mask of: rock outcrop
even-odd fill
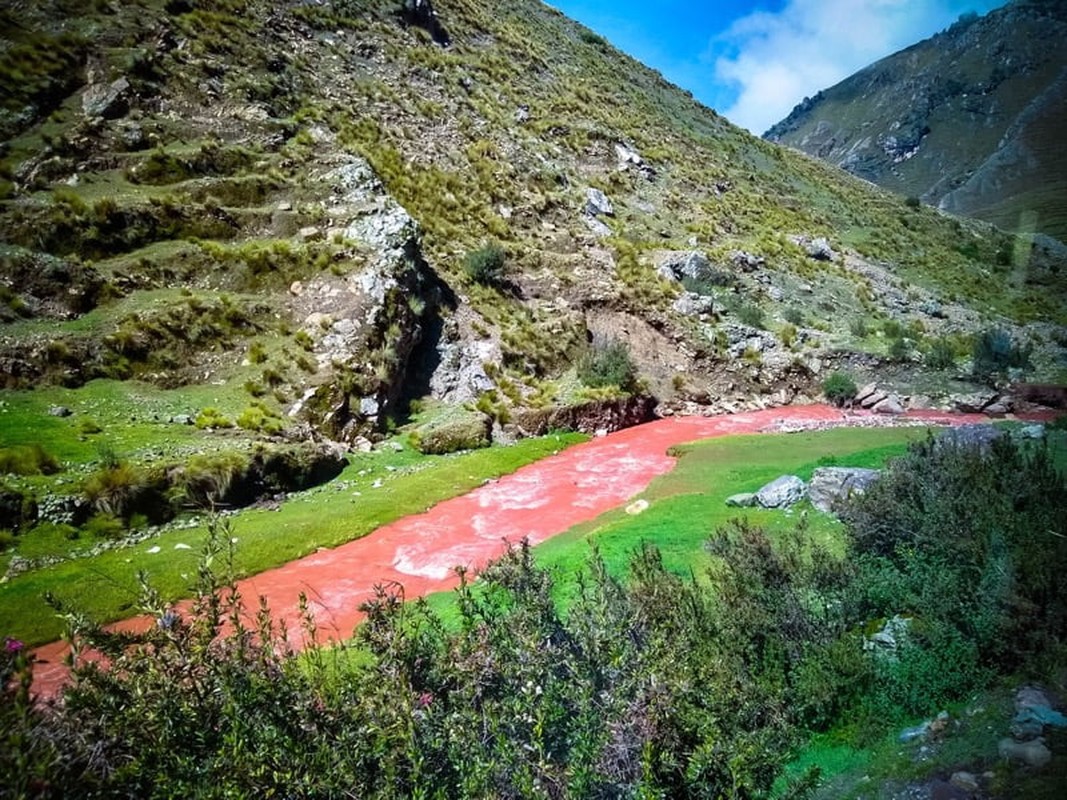
[[[880,477],[882,471],[873,469],[838,467],[819,467],[814,470],[808,486],[808,495],[814,507],[823,512],[832,512],[854,495],[864,493],[868,487]]]

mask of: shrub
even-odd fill
[[[284,423],[278,414],[261,402],[255,402],[243,410],[236,420],[237,426],[243,429],[273,435],[281,432],[284,428]]]
[[[879,589],[868,592],[869,616],[892,615],[903,609],[920,609],[925,629],[952,638],[957,633],[976,645],[981,663],[1012,668],[1067,630],[1067,587],[1059,578],[1067,568],[1067,486],[1047,447],[1018,444],[1003,435],[986,447],[957,445],[931,439],[913,448],[908,455],[892,462],[885,476],[849,507],[845,517],[867,574],[862,584]]]
[[[794,324],[788,323],[781,328],[779,332],[779,339],[785,347],[791,347],[795,342],[797,334],[797,330]]]
[[[217,408],[211,407],[206,407],[200,411],[195,420],[196,427],[202,429],[217,429],[232,428],[234,423],[224,415]]]
[[[887,348],[887,356],[894,361],[902,362],[909,360],[912,350],[910,340],[903,336],[892,338]]]
[[[825,397],[831,402],[838,406],[842,406],[856,395],[858,389],[854,380],[848,373],[837,371],[830,375],[823,381],[822,390]]]
[[[259,364],[263,363],[267,360],[268,356],[265,346],[262,342],[257,341],[252,343],[249,349],[248,354],[249,361],[253,364]]]
[[[737,311],[738,319],[744,324],[750,327],[763,329],[765,322],[764,311],[757,305],[749,303],[741,306]]]
[[[41,474],[50,475],[60,471],[60,463],[39,444],[31,445],[20,445],[0,448],[0,474],[31,475]]]
[[[917,196],[912,195],[907,197],[905,201],[905,205],[909,208],[914,209],[919,209],[921,206],[921,199]]]
[[[956,355],[955,350],[951,342],[944,338],[940,338],[932,341],[924,357],[924,363],[928,368],[941,371],[950,369],[954,366]]]
[[[972,351],[973,367],[973,375],[981,380],[992,381],[1004,376],[1012,369],[1024,370],[1030,366],[1031,345],[1017,345],[1006,331],[997,327],[981,332],[975,339]]]
[[[849,328],[852,335],[858,338],[865,338],[869,333],[869,328],[866,319],[862,317],[857,317],[852,319]]]
[[[463,261],[463,268],[467,275],[474,281],[483,285],[494,285],[503,277],[506,257],[504,250],[496,244],[488,244],[467,254]]]
[[[796,326],[803,325],[804,317],[802,310],[796,307],[789,307],[784,314],[784,319],[789,323]]]
[[[201,455],[190,458],[184,465],[173,471],[171,476],[172,488],[170,494],[173,501],[184,504],[188,503],[200,508],[211,509],[225,498],[235,481],[246,473],[249,467],[249,458],[240,452],[228,451],[207,455]]]
[[[82,532],[93,538],[106,540],[119,538],[126,531],[122,521],[111,513],[102,512],[94,515],[87,520],[82,527]]]
[[[578,378],[585,385],[594,388],[614,386],[624,391],[630,391],[635,388],[637,376],[636,368],[627,345],[623,342],[616,340],[595,342],[588,352],[579,360],[577,367]]]

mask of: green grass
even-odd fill
[[[235,566],[240,576],[251,575],[308,554],[321,547],[331,547],[356,539],[395,519],[421,512],[440,501],[470,491],[488,478],[503,475],[585,439],[579,434],[561,434],[525,440],[511,447],[496,447],[452,456],[426,457],[407,449],[354,456],[345,471],[332,483],[292,496],[278,511],[252,510],[242,513],[236,521],[234,534],[238,540]],[[143,570],[167,599],[185,597],[196,578],[197,559],[207,531],[203,528],[169,532],[132,548],[117,550],[21,575],[0,586],[0,632],[36,645],[60,637],[64,627],[43,599],[48,592],[104,622],[131,615],[138,595],[137,573]],[[159,554],[148,554],[148,548],[160,546]],[[176,544],[188,544],[192,549],[175,549]],[[372,487],[380,479],[380,488]]]
[[[234,436],[223,438],[190,426],[168,423],[170,417],[180,414],[194,415],[201,407],[212,406],[234,417],[249,401],[239,385],[200,385],[167,390],[134,381],[95,380],[77,389],[52,387],[30,391],[7,391],[0,395],[0,447],[39,443],[61,462],[85,463],[97,460],[102,446],[106,446],[122,457],[134,460],[154,458],[164,449],[174,451],[182,448],[215,449],[234,446]],[[80,432],[78,421],[88,416],[104,430],[88,437]],[[53,417],[46,412],[53,405],[67,406],[75,413],[69,417]]]

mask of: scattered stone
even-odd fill
[[[791,236],[790,240],[805,250],[805,251],[810,258],[821,261],[832,261],[836,258],[836,254],[825,237]]]
[[[130,83],[125,77],[121,77],[108,84],[93,84],[86,88],[82,96],[82,109],[87,117],[102,117],[106,119],[115,119],[124,115],[129,109],[128,95],[130,88]]]
[[[195,424],[195,420],[193,416],[188,414],[178,414],[176,415],[172,415],[169,419],[170,424],[184,425],[191,425]]]
[[[649,506],[648,500],[640,499],[628,505],[625,510],[628,515],[637,515],[645,511]]]
[[[729,496],[724,503],[729,507],[754,507],[757,502],[755,493],[740,493]]]
[[[146,552],[149,554],[158,554],[161,550],[161,546],[156,545],[149,548]]]
[[[980,784],[976,776],[970,772],[962,771],[957,771],[950,778],[950,783],[962,790],[973,794],[980,790]]]
[[[976,448],[984,452],[988,450],[994,440],[1000,438],[1003,434],[1002,430],[991,425],[985,424],[973,424],[944,429],[937,436],[935,440],[935,447]]]
[[[1036,769],[1040,769],[1049,763],[1051,759],[1051,752],[1042,739],[1038,738],[1027,742],[1017,742],[1011,738],[1002,738],[998,745],[998,752],[1001,758],[1021,762]]]
[[[322,230],[315,226],[308,226],[301,228],[298,232],[298,237],[305,242],[311,242],[322,241],[324,238],[324,234]]]
[[[177,543],[173,546],[175,550],[191,550],[193,547],[185,543]]]
[[[709,297],[691,292],[684,292],[672,303],[672,309],[678,313],[687,316],[698,316],[711,313],[714,309],[714,299]]]
[[[865,397],[859,404],[863,409],[870,409],[887,399],[888,395],[880,390],[876,390],[871,394]]]
[[[999,398],[983,408],[981,412],[994,417],[1002,417],[1011,412],[1013,408],[1013,404],[1010,398]]]
[[[47,412],[50,416],[63,418],[71,416],[73,413],[71,409],[65,406],[59,405],[54,405],[49,407]]]
[[[854,401],[856,404],[860,404],[865,400],[873,395],[878,391],[877,384],[872,382],[859,389],[854,397]]]
[[[790,475],[780,477],[760,488],[755,495],[756,504],[764,508],[786,508],[798,502],[805,497],[808,488],[799,477]]]
[[[897,415],[904,413],[903,403],[896,394],[891,394],[886,397],[872,406],[872,410],[876,413],[882,414]]]
[[[992,392],[977,392],[967,395],[956,397],[953,402],[954,408],[962,413],[980,413],[996,399],[997,395]]]
[[[899,734],[898,739],[902,744],[926,737],[929,731],[930,723],[927,721],[917,726],[905,729]]]
[[[584,215],[583,220],[592,233],[598,237],[603,237],[610,236],[612,232],[610,228],[604,223],[595,217]]]
[[[1045,438],[1046,434],[1046,427],[1042,424],[1038,423],[1024,426],[1017,431],[1017,436],[1022,439],[1032,439],[1036,440]]]
[[[881,629],[868,637],[863,644],[865,650],[874,652],[885,658],[895,659],[898,648],[907,638],[912,622],[911,618],[899,615],[895,616],[887,620]],[[925,729],[924,733],[928,732],[932,723],[928,721],[924,725]]]
[[[737,267],[747,272],[751,272],[763,267],[767,262],[764,258],[743,250],[734,250],[729,253],[728,256],[733,264]]]
[[[871,484],[881,476],[880,470],[873,469],[838,467],[821,467],[814,470],[808,489],[808,495],[814,507],[821,511],[829,513],[837,508],[854,494],[863,494]]]
[[[612,204],[603,191],[589,186],[586,192],[586,200],[585,213],[590,216],[595,217],[600,215],[609,216],[614,216],[614,210]]]
[[[698,251],[681,251],[668,253],[658,262],[657,271],[660,276],[673,281],[679,281],[685,278],[696,280],[704,280],[712,274],[712,265],[705,255]]]

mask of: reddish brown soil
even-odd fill
[[[293,641],[301,641],[298,596],[304,591],[313,610],[320,634],[339,639],[349,637],[361,617],[358,606],[372,595],[375,584],[402,583],[407,599],[456,586],[458,580],[453,568],[459,564],[476,569],[503,552],[506,540],[514,542],[526,537],[534,545],[619,505],[644,489],[653,478],[670,470],[675,460],[666,453],[671,446],[704,438],[768,430],[877,424],[890,421],[859,413],[846,415],[828,406],[812,405],[720,416],[663,419],[595,439],[528,466],[465,495],[440,503],[422,514],[401,519],[355,541],[330,550],[324,550],[241,581],[237,584],[243,598],[265,597],[276,618],[287,625]],[[41,696],[54,696],[68,675],[63,660],[69,648],[61,641],[35,649],[34,690]],[[923,422],[949,424],[988,421],[984,416],[922,412],[908,416]],[[152,620],[140,617],[114,624],[113,629],[142,630]]]

